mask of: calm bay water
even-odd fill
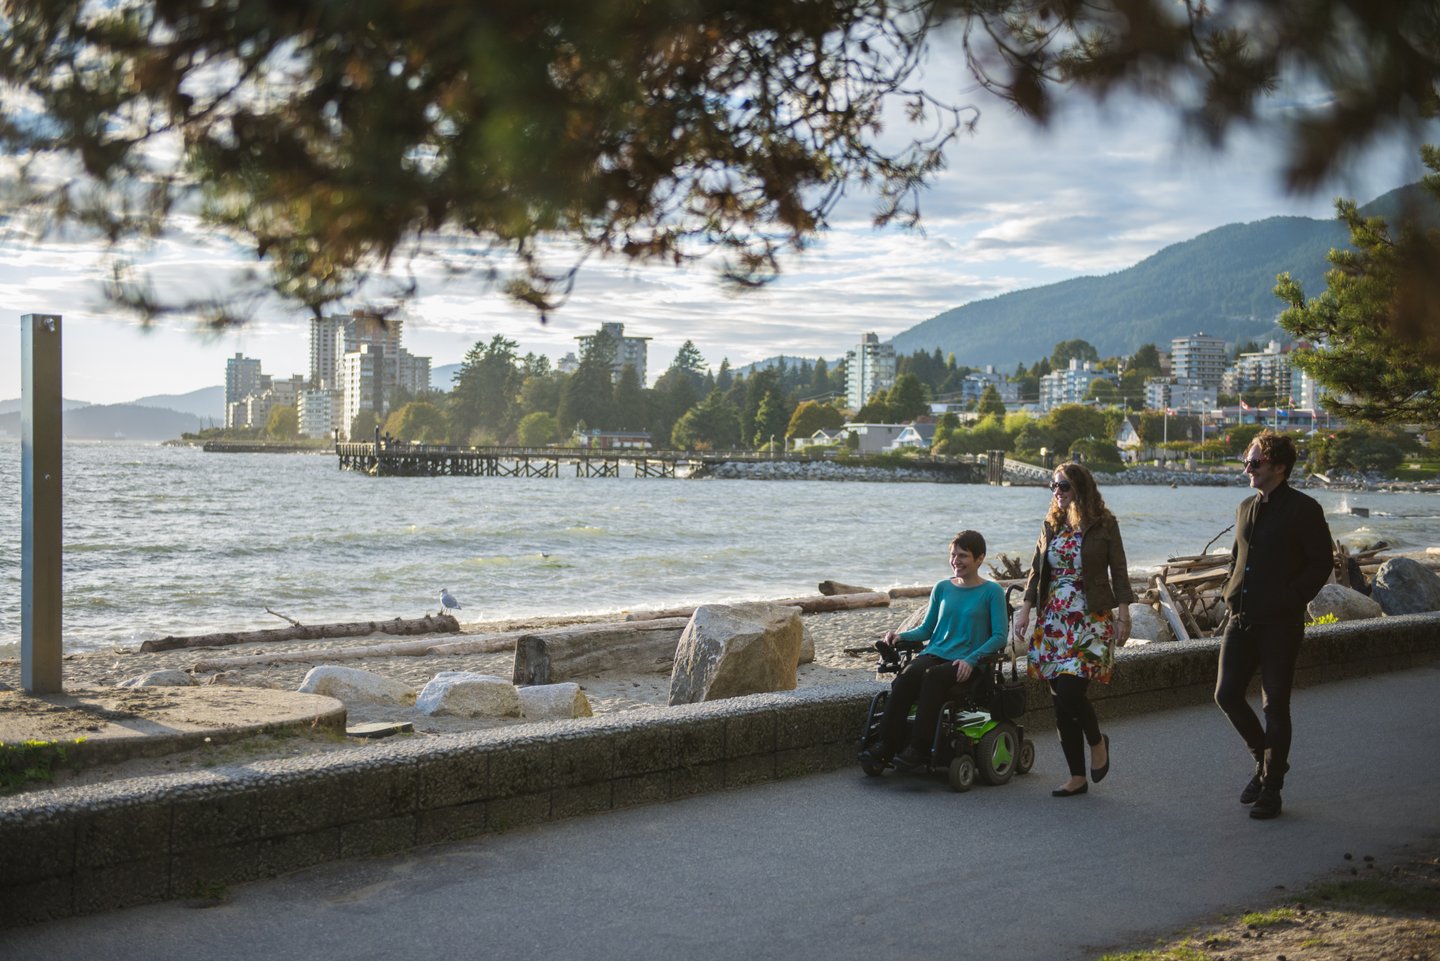
[[[126,645],[169,634],[284,626],[266,606],[307,623],[413,617],[438,610],[438,591],[445,586],[465,604],[461,620],[594,612],[807,594],[825,577],[875,588],[930,582],[944,575],[946,543],[957,529],[972,527],[986,535],[992,558],[1002,552],[1027,560],[1049,493],[1042,489],[930,484],[559,478],[373,478],[338,470],[332,455],[221,455],[154,445],[74,443],[65,450],[64,634],[67,652]],[[1230,524],[1243,488],[1113,486],[1104,493],[1122,525],[1132,570],[1140,573],[1171,555],[1197,553]],[[1377,540],[1412,549],[1440,543],[1440,495],[1320,493],[1336,536],[1359,545]],[[0,656],[14,656],[20,633],[20,447],[0,443]],[[1351,516],[1349,506],[1369,507],[1370,518]]]

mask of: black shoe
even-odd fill
[[[1240,794],[1240,803],[1247,805],[1254,804],[1260,796],[1263,788],[1263,782],[1258,774],[1252,777]]]
[[[891,751],[883,745],[872,743],[864,748],[858,755],[859,762],[863,765],[868,764],[878,768],[888,765],[891,760]]]
[[[1088,790],[1088,782],[1074,789],[1057,788],[1051,791],[1053,797],[1067,797],[1085,794]]]
[[[1279,791],[1268,788],[1262,788],[1249,813],[1250,817],[1256,819],[1271,819],[1281,815],[1282,805],[1281,795]]]
[[[1107,750],[1107,761],[1105,765],[1100,767],[1092,767],[1091,772],[1091,779],[1097,784],[1107,776],[1110,768],[1110,759],[1109,750],[1110,744],[1108,735],[1102,735],[1102,740]]]
[[[897,771],[904,772],[910,772],[926,766],[926,759],[912,747],[907,747],[898,755],[894,757],[893,764]]]

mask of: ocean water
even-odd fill
[[[65,449],[64,645],[68,652],[127,646],[165,635],[284,626],[266,607],[307,623],[413,617],[436,611],[442,586],[461,599],[463,621],[567,613],[591,613],[810,594],[824,578],[876,588],[932,582],[946,574],[946,545],[956,529],[974,528],[986,535],[992,560],[1001,552],[1027,560],[1049,497],[1044,489],[942,484],[608,478],[375,478],[338,470],[333,455],[207,454],[197,449],[122,443],[71,443]],[[1244,488],[1112,486],[1103,492],[1122,526],[1132,571],[1140,573],[1173,555],[1198,553],[1230,525]],[[1317,492],[1337,537],[1357,546],[1381,540],[1405,549],[1440,544],[1440,495]],[[0,656],[14,656],[20,636],[20,446],[0,442]],[[1368,519],[1349,514],[1352,505],[1369,508]],[[1229,546],[1228,533],[1215,539],[1215,550]]]

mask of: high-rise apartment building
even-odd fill
[[[1082,403],[1088,395],[1091,385],[1098,380],[1115,380],[1113,374],[1093,366],[1090,362],[1072,358],[1067,367],[1042,376],[1039,383],[1041,409],[1047,411],[1057,406]]]
[[[1171,374],[1178,379],[1183,378],[1198,382],[1203,386],[1219,388],[1227,366],[1225,344],[1222,339],[1200,332],[1186,337],[1176,338],[1171,341],[1172,349]]]
[[[646,384],[647,370],[648,337],[632,337],[624,335],[624,323],[609,322],[601,324],[601,330],[609,336],[616,348],[615,358],[612,370],[612,382],[618,382],[626,365],[633,366],[642,386]],[[580,343],[583,350],[588,348],[595,335],[580,335],[575,338]]]
[[[317,389],[335,389],[338,385],[337,372],[339,368],[339,358],[336,353],[338,333],[350,319],[347,315],[332,315],[324,317],[312,318],[310,333],[310,387]]]
[[[258,393],[263,389],[262,382],[264,376],[261,371],[261,361],[257,358],[247,358],[237,352],[234,357],[226,360],[225,397],[226,427],[246,426],[235,422],[238,413],[235,406],[244,401],[246,397]]]
[[[357,350],[347,352],[342,358],[343,411],[340,434],[347,439],[363,441],[368,438],[353,438],[348,435],[356,416],[363,410],[374,411],[381,420],[386,412],[384,386],[385,353],[383,347],[369,343],[362,343]]]
[[[878,390],[887,390],[893,386],[896,374],[896,358],[893,344],[887,343],[881,344],[876,333],[865,333],[857,347],[846,353],[846,400],[848,408],[858,411]]]

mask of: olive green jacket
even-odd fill
[[[1128,605],[1135,600],[1129,577],[1128,567],[1118,524],[1112,516],[1106,516],[1082,533],[1080,575],[1087,606],[1092,613],[1107,612],[1123,603]],[[1050,574],[1047,560],[1049,544],[1057,533],[1046,523],[1039,538],[1025,588],[1024,601],[1037,608],[1042,606],[1049,590]]]

